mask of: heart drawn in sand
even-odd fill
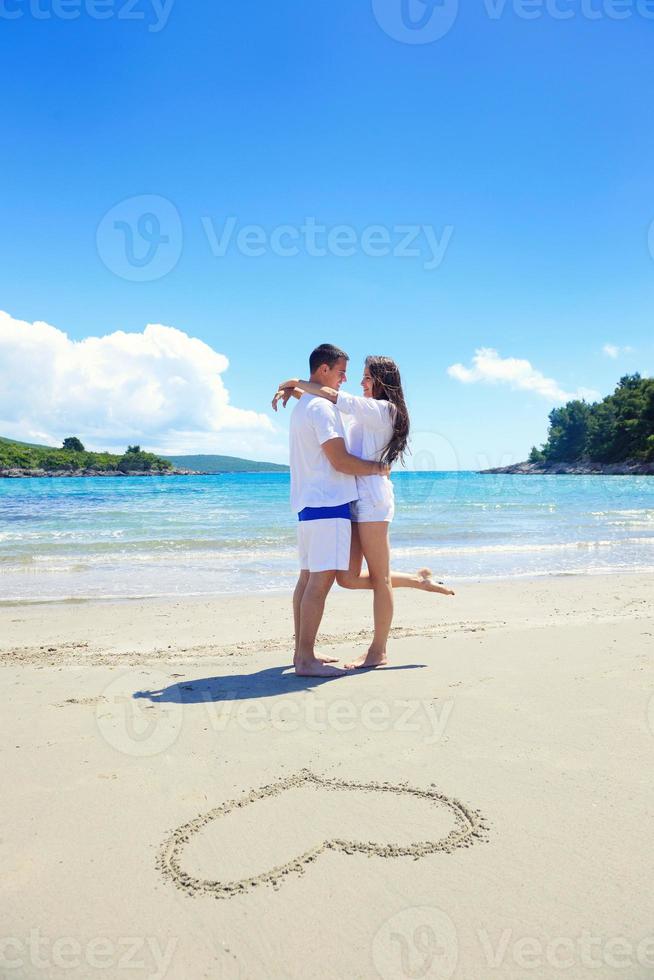
[[[480,813],[432,788],[426,790],[401,784],[350,781],[320,776],[305,769],[244,794],[241,798],[227,801],[175,829],[162,844],[156,864],[163,875],[189,894],[209,893],[220,899],[244,893],[264,883],[278,887],[289,874],[300,874],[327,851],[387,858],[412,857],[416,860],[439,852],[448,853],[486,838],[487,825]],[[378,840],[363,840],[367,825],[373,828]],[[202,875],[215,869],[221,877]],[[383,842],[388,835],[396,837],[396,841]]]

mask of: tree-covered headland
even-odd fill
[[[654,461],[654,378],[643,378],[638,373],[622,377],[613,393],[599,402],[588,403],[584,400],[573,400],[550,412],[547,441],[539,449],[534,446],[529,457],[529,463],[589,462],[600,463],[620,463],[628,460],[642,463]]]
[[[0,438],[0,470],[43,471],[47,473],[59,472],[138,473],[167,473],[173,470],[172,463],[154,454],[142,451],[140,446],[129,446],[123,455],[100,452],[88,452],[77,437],[67,437],[61,448],[33,445]]]

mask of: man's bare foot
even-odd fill
[[[318,661],[325,664],[336,663],[340,662],[338,658],[326,656],[327,655],[316,654],[314,658]],[[295,666],[298,660],[297,654],[294,655],[293,664]]]
[[[434,581],[432,571],[428,568],[421,568],[417,574],[420,581],[420,587],[425,591],[443,594],[446,595],[455,595],[454,591],[446,587],[441,583]]]
[[[295,674],[299,676],[331,677],[346,676],[347,670],[342,667],[335,667],[315,657],[311,659],[297,659],[294,663]]]
[[[346,669],[370,669],[387,666],[387,659],[386,652],[378,653],[370,651],[356,660],[345,665]]]

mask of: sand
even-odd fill
[[[2,712],[1,885],[0,975],[10,977],[250,978],[460,978],[464,980],[615,977],[643,980],[654,976],[652,877],[654,706],[654,594],[651,575],[553,577],[464,585],[453,599],[398,590],[390,669],[328,681],[294,677],[288,672],[291,626],[289,596],[46,604],[0,604],[0,662],[5,699]],[[321,649],[346,659],[363,649],[370,622],[370,596],[336,591],[329,597]]]

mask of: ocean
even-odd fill
[[[232,594],[291,590],[297,575],[295,544],[296,520],[289,510],[289,474],[232,474],[186,477],[64,478],[0,480],[0,601]],[[654,571],[654,478],[646,476],[544,476],[482,475],[471,472],[400,472],[393,475],[397,508],[391,534],[393,569],[410,572],[425,564],[448,583],[561,574]]]

